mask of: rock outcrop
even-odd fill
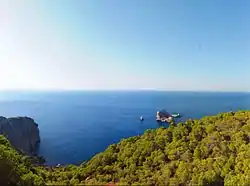
[[[156,121],[167,122],[171,122],[173,119],[172,115],[167,112],[164,110],[160,111],[157,111],[156,116]]]
[[[0,115],[0,134],[4,135],[16,149],[28,155],[34,155],[35,152],[38,144],[40,142],[40,138],[38,126],[34,121],[32,118],[26,117],[17,117],[9,118],[1,117]]]

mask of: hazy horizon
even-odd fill
[[[234,90],[236,91],[217,90],[171,90],[153,89],[46,89],[22,89],[6,89],[4,90],[0,90],[0,93],[9,92],[14,92],[12,93],[21,92],[28,92],[48,93],[72,92],[181,92],[179,93],[184,92],[182,93],[189,92],[193,93],[191,92],[197,93],[195,92],[214,93],[249,93],[250,91],[240,91]]]
[[[0,91],[22,90],[27,91],[108,91],[112,90],[131,91],[186,91],[233,92],[250,92],[250,85],[246,82],[250,77],[249,73],[250,67],[249,61],[250,57],[249,48],[250,34],[250,2],[242,0],[236,1],[217,0],[205,1],[196,1],[136,0],[118,1],[110,0],[99,1],[85,0],[54,0],[34,1],[6,0],[0,2],[0,64],[1,70]]]

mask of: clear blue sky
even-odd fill
[[[147,89],[170,90],[206,90],[239,91],[250,91],[250,85],[248,81],[250,77],[250,54],[249,50],[250,32],[250,1],[246,0],[119,0],[53,0],[34,1],[6,0],[0,2],[0,62],[1,68],[0,89],[50,90],[73,89]]]

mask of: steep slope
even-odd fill
[[[68,166],[56,168],[42,167],[31,167],[30,163],[25,163],[21,156],[15,153],[8,144],[5,148],[6,140],[0,140],[0,160],[8,159],[9,163],[6,166],[16,167],[14,176],[11,180],[20,180],[30,184],[37,185],[46,183],[52,185],[64,185],[89,184],[93,185],[102,184],[129,185],[200,185],[235,185],[246,186],[250,185],[250,111],[240,111],[235,113],[224,113],[213,116],[205,117],[199,120],[189,120],[184,123],[180,123],[177,127],[162,128],[146,131],[143,135],[121,140],[118,144],[111,145],[103,152],[98,154],[88,161],[79,166],[68,165]],[[0,169],[2,172],[2,164]]]
[[[211,116],[205,117],[199,120],[189,120],[184,123],[180,123],[177,127],[172,126],[168,129],[162,128],[147,131],[142,136],[138,136],[122,140],[120,143],[109,146],[105,152],[98,154],[89,161],[79,167],[71,166],[56,169],[50,173],[46,180],[50,182],[49,176],[55,177],[62,183],[88,183],[92,184],[103,183],[129,184],[166,185],[238,185],[250,185],[250,111],[240,111],[235,113],[223,113],[216,116]]]
[[[18,185],[22,186],[37,185],[45,185],[45,183],[43,179],[40,175],[36,175],[36,171],[30,161],[28,157],[20,154],[15,150],[14,149],[9,142],[4,136],[0,135],[0,185],[3,186],[11,185],[15,186]]]

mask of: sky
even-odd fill
[[[249,50],[250,32],[250,1],[246,0],[187,0],[68,0],[45,0],[41,1],[29,0],[0,0],[0,90],[149,90],[189,90],[232,91],[250,91],[250,72],[250,54]]]

